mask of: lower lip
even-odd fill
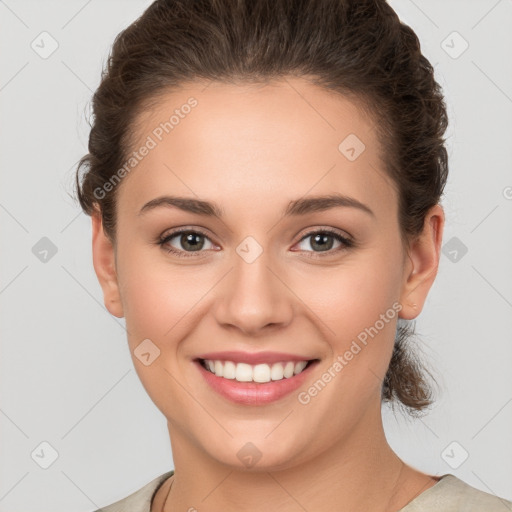
[[[234,379],[227,379],[217,376],[213,373],[205,369],[199,361],[194,361],[206,381],[211,387],[215,391],[222,396],[235,403],[247,405],[264,405],[278,400],[298,389],[308,377],[309,374],[319,361],[312,362],[301,373],[289,378],[284,378],[280,380],[265,383],[245,382],[240,382]]]

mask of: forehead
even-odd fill
[[[247,207],[261,205],[263,200],[269,204],[274,200],[282,206],[283,200],[294,199],[309,193],[318,194],[336,191],[353,196],[365,203],[379,203],[383,208],[390,207],[396,199],[394,185],[384,172],[380,156],[381,149],[372,121],[357,104],[345,97],[326,90],[300,78],[288,78],[263,85],[259,84],[191,83],[155,98],[150,107],[140,113],[134,125],[131,149],[139,154],[136,165],[131,166],[118,191],[119,210],[129,209],[132,214],[147,201],[165,193],[195,197]]]

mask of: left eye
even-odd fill
[[[305,243],[306,240],[310,239],[309,246],[313,248],[317,248],[319,249],[312,252],[335,252],[352,246],[353,245],[352,241],[336,232],[328,230],[318,231],[309,233],[301,239],[300,244]],[[340,246],[331,251],[335,241],[339,242]],[[304,251],[308,249],[300,249]]]

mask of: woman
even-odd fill
[[[93,102],[94,118],[87,155],[80,162],[76,183],[80,205],[92,217],[94,266],[110,313],[125,318],[133,364],[148,394],[167,420],[175,468],[103,511],[335,511],[512,510],[512,503],[475,489],[453,475],[429,475],[404,463],[388,445],[382,426],[381,407],[383,400],[403,405],[411,414],[423,412],[432,402],[431,390],[421,366],[407,348],[408,325],[421,311],[437,273],[444,222],[440,201],[449,171],[443,137],[447,124],[445,104],[430,63],[421,53],[417,37],[383,0],[203,0],[155,1],[140,18],[118,36]]]

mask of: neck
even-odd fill
[[[264,510],[268,512],[295,512],[301,508],[308,510],[369,510],[382,512],[400,509],[422,490],[433,484],[435,480],[406,466],[392,450],[385,437],[379,408],[372,418],[364,417],[352,430],[349,435],[339,439],[327,450],[312,458],[284,469],[274,470],[254,467],[250,471],[219,463],[194,444],[186,434],[168,424],[175,468],[171,491],[165,505],[165,510],[199,510],[206,506],[210,512],[233,512],[241,510]]]

